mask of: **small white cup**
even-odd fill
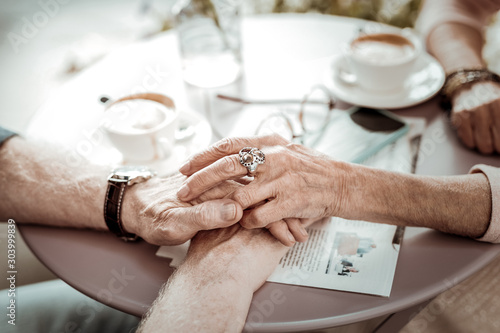
[[[416,39],[409,34],[389,33],[376,33],[372,34],[366,34],[359,36],[346,45],[343,50],[347,61],[348,68],[339,70],[344,71],[344,75],[340,73],[339,78],[343,80],[347,83],[357,85],[366,90],[371,91],[384,92],[396,90],[402,88],[413,71],[416,60],[420,53],[420,46]],[[345,75],[346,72],[352,75]]]
[[[167,158],[171,153],[175,144],[175,133],[177,128],[178,118],[178,112],[172,100],[164,95],[152,93],[145,93],[125,97],[115,101],[107,107],[101,123],[101,127],[113,145],[122,153],[125,162],[148,162]]]

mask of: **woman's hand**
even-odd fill
[[[300,241],[305,238],[303,223],[331,216],[337,215],[346,197],[346,191],[343,180],[350,167],[348,164],[334,161],[325,156],[303,146],[290,143],[278,135],[264,137],[227,139],[220,141],[205,151],[191,158],[180,170],[184,174],[189,176],[178,194],[181,200],[188,201],[197,198],[200,194],[229,179],[236,179],[247,175],[247,169],[240,164],[238,153],[243,147],[257,147],[267,155],[265,163],[257,167],[254,180],[247,185],[237,189],[228,197],[239,203],[245,211],[240,224],[246,228],[268,227],[272,234],[285,244],[290,246],[290,235]]]
[[[453,98],[452,121],[453,125],[457,129],[457,133],[462,142],[469,148],[477,148],[482,154],[490,154],[494,152],[500,153],[500,84],[491,82],[479,82],[458,92]]]

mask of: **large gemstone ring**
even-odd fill
[[[242,165],[247,168],[249,176],[253,176],[259,164],[265,164],[265,155],[262,151],[257,148],[246,147],[241,149],[239,153],[239,160]]]

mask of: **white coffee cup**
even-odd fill
[[[115,101],[107,107],[101,123],[101,127],[111,142],[122,154],[125,162],[149,162],[166,158],[170,155],[175,144],[175,133],[177,128],[178,118],[178,112],[173,101],[164,95],[152,93],[145,93],[125,97]]]
[[[348,83],[357,85],[366,90],[383,92],[396,90],[404,86],[413,71],[416,60],[420,53],[420,46],[416,39],[409,34],[389,33],[376,33],[372,34],[366,34],[359,36],[350,42],[344,49],[344,54],[347,60],[347,69],[340,69],[350,73]],[[339,78],[343,79],[342,74]]]

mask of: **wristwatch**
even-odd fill
[[[155,176],[156,172],[146,167],[140,166],[126,166],[114,169],[108,177],[108,185],[105,198],[104,209],[104,219],[109,230],[120,238],[125,241],[136,241],[139,237],[133,233],[128,233],[124,230],[121,218],[121,206],[126,188],[135,184],[143,182]]]

